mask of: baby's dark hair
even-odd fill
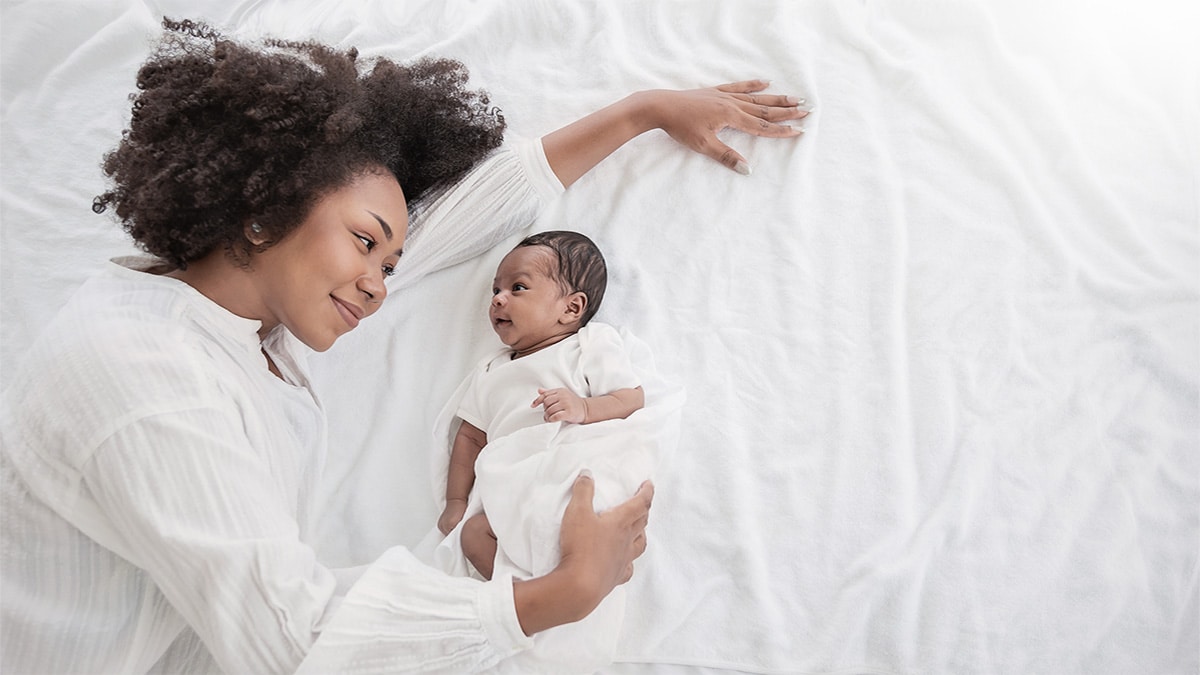
[[[585,326],[598,310],[604,297],[607,281],[606,262],[601,252],[592,240],[580,233],[569,231],[549,231],[532,235],[521,241],[516,247],[541,246],[549,248],[557,257],[557,267],[547,271],[558,282],[565,293],[583,292],[587,298],[587,304],[580,320],[580,327]]]
[[[360,63],[356,49],[341,51],[319,43],[267,40],[260,44],[245,44],[226,38],[205,24],[164,19],[165,33],[156,50],[138,71],[130,123],[117,148],[105,156],[103,168],[114,187],[94,199],[93,210],[99,213],[110,207],[139,246],[180,269],[221,247],[239,261],[281,240],[306,217],[318,200],[364,174],[389,172],[399,181],[411,213],[425,195],[458,179],[503,140],[504,120],[483,91],[467,90],[468,71],[454,60],[424,58],[404,66],[383,57]],[[268,242],[255,246],[245,237],[245,229],[254,222]]]

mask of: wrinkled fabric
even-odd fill
[[[611,280],[597,320],[626,327],[650,346],[661,372],[687,389],[678,449],[657,478],[646,553],[634,567],[617,654],[621,675],[691,672],[1171,674],[1200,672],[1200,206],[1200,106],[1196,3],[1168,0],[931,1],[719,0],[632,2],[513,0],[299,0],[292,2],[41,0],[3,5],[0,171],[0,387],[71,293],[109,258],[132,250],[119,227],[87,210],[104,185],[96,164],[119,139],[136,70],[162,15],[204,17],[239,34],[318,39],[400,59],[426,54],[459,58],[504,114],[512,137],[537,138],[639,89],[697,87],[756,77],[772,80],[764,93],[804,97],[812,109],[800,139],[768,139],[729,129],[718,137],[746,158],[753,174],[741,176],[653,130],[621,148],[491,250],[396,289],[378,313],[313,361],[312,383],[328,412],[330,451],[315,492],[313,531],[317,558],[334,569],[372,563],[398,542],[415,546],[437,522],[430,437],[440,409],[496,337],[486,322],[486,294],[503,253],[531,230],[582,230],[605,251]]]

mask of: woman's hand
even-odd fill
[[[651,129],[661,128],[674,139],[692,150],[706,155],[743,174],[750,174],[749,164],[744,157],[717,138],[717,133],[726,128],[737,129],[754,135],[781,138],[794,138],[802,133],[804,129],[783,123],[804,118],[808,113],[804,100],[793,96],[760,94],[770,84],[762,80],[749,80],[694,90],[653,90],[638,92],[543,137],[542,142],[549,164],[564,186],[570,185],[627,141]]]
[[[707,88],[683,91],[648,91],[633,95],[646,98],[644,103],[653,119],[655,127],[663,129],[675,140],[694,151],[708,156],[746,176],[751,172],[743,156],[717,138],[717,133],[726,128],[733,128],[753,135],[778,138],[796,137],[803,133],[803,128],[781,123],[804,118],[808,113],[803,100],[792,96],[758,94],[770,84],[761,80],[750,80]]]
[[[594,482],[589,474],[581,474],[574,483],[572,497],[563,518],[560,536],[562,556],[557,568],[545,576],[526,581],[514,581],[514,597],[519,623],[527,636],[552,627],[580,620],[588,615],[616,586],[629,580],[633,573],[633,561],[646,550],[645,530],[654,493],[653,485],[646,481],[630,500],[598,515],[593,508]]]
[[[632,498],[608,511],[596,513],[593,504],[595,485],[591,474],[585,473],[576,479],[571,500],[564,514],[560,535],[561,559],[559,567],[573,570],[583,578],[592,581],[599,592],[596,605],[617,586],[628,581],[633,575],[633,561],[645,551],[647,543],[645,532],[654,492],[653,484],[644,481]]]

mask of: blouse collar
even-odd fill
[[[212,300],[184,281],[151,271],[163,265],[160,259],[150,256],[128,256],[110,259],[110,271],[122,278],[156,286],[167,292],[182,296],[197,321],[219,335],[227,337],[255,351],[262,350],[262,341],[258,335],[263,325],[260,320],[246,318],[237,315]]]

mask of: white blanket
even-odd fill
[[[397,58],[433,54],[460,58],[505,114],[512,135],[537,137],[639,88],[692,87],[754,77],[772,78],[771,92],[803,95],[814,108],[801,139],[784,141],[721,133],[751,162],[752,176],[738,175],[654,132],[634,140],[573,186],[531,229],[576,229],[594,238],[610,262],[610,287],[598,320],[627,327],[649,345],[663,374],[687,388],[678,452],[657,476],[648,550],[628,586],[616,673],[668,673],[701,668],[760,673],[1194,673],[1200,669],[1200,68],[1194,34],[1200,8],[1183,0],[909,1],[780,0],[611,2],[598,0],[37,1],[3,3],[0,176],[0,380],[70,293],[108,258],[132,251],[119,227],[89,211],[92,197],[104,189],[98,162],[120,137],[136,72],[162,15],[202,17],[242,34],[311,37]],[[493,338],[481,307],[496,264],[516,240],[392,295],[379,313],[314,363],[332,434],[314,537],[323,560],[340,565],[365,563],[396,542],[417,545],[436,520],[429,441],[439,409]]]

